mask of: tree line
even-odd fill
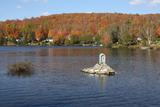
[[[19,20],[7,20],[3,22],[0,22],[0,45],[4,45],[13,44],[20,45],[45,44],[49,43],[52,45],[78,45],[87,44],[98,45],[102,44],[105,46],[116,44],[120,44],[125,46],[138,44],[149,45],[159,40],[160,36],[160,14],[149,14],[145,15],[133,14],[108,13],[76,13],[74,14],[64,14],[45,16],[38,17],[29,19]],[[48,40],[54,40],[49,42]]]

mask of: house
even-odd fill
[[[139,37],[138,36],[137,41],[142,41],[142,39],[143,38]]]
[[[16,39],[16,42],[19,42],[20,40],[21,39]]]
[[[44,41],[49,42],[53,42],[53,38],[48,38]]]

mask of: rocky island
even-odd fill
[[[116,73],[111,67],[106,64],[106,58],[105,54],[101,53],[99,56],[99,64],[98,62],[95,66],[88,68],[86,68],[82,69],[83,72],[92,74],[96,74],[111,75],[115,75]]]

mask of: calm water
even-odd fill
[[[0,106],[3,107],[107,107],[150,107],[160,107],[160,59],[159,61],[160,54],[160,50],[156,50],[147,51],[137,50],[115,49],[92,48],[70,47],[71,48],[63,47],[0,47]],[[107,63],[118,72],[118,74],[110,77],[105,76],[89,75],[79,71],[83,68],[93,66],[97,62],[98,58],[98,53],[104,52],[107,56]],[[7,67],[11,64],[22,61],[29,61],[33,63],[35,68],[35,73],[31,76],[27,77],[7,76]]]

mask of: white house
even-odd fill
[[[53,39],[51,38],[47,38],[46,41],[51,42],[53,42]]]

